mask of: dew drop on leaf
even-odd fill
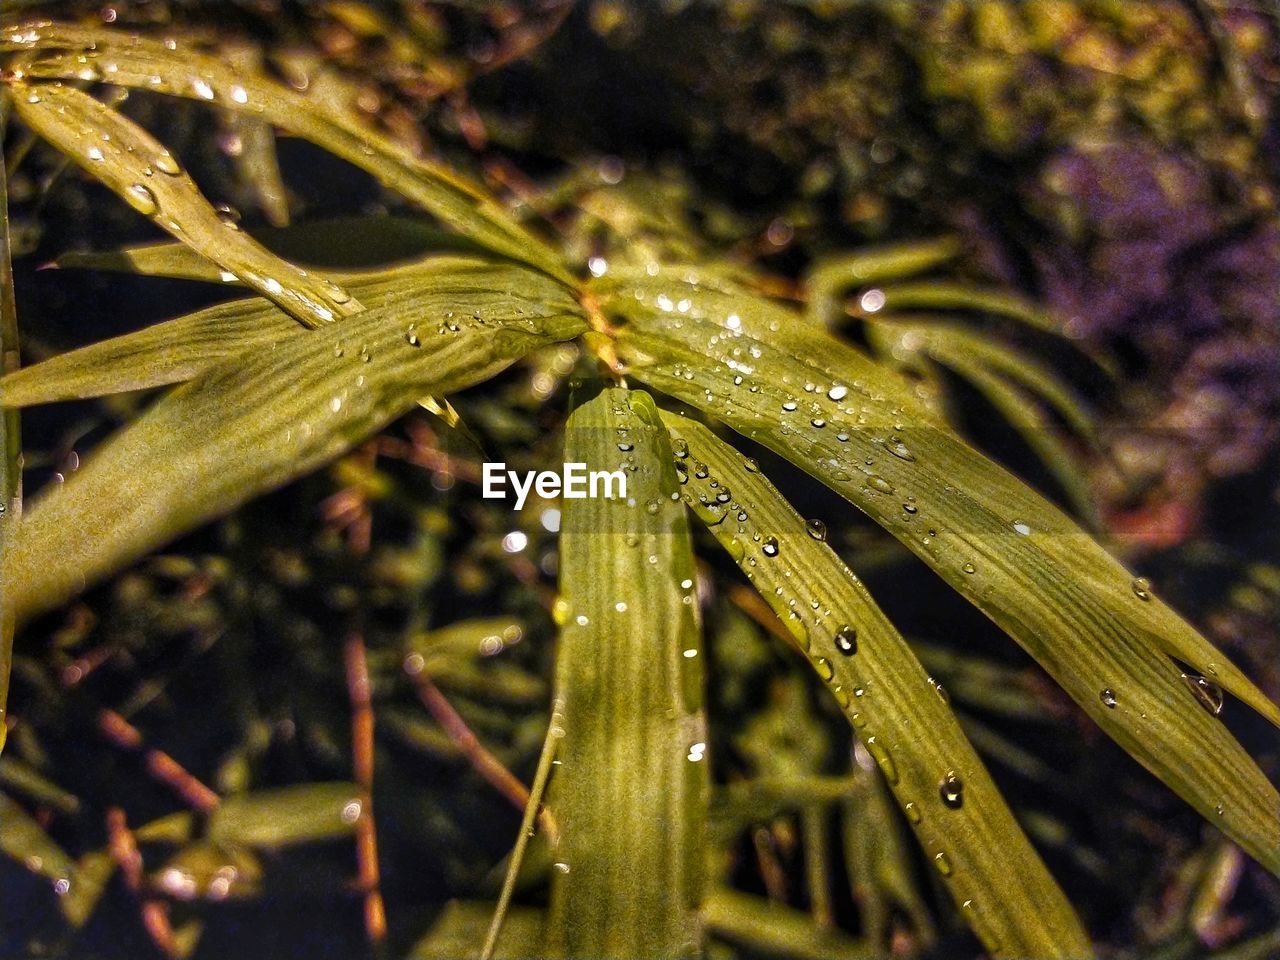
[[[899,774],[896,764],[888,750],[877,741],[875,737],[869,737],[866,743],[868,751],[875,760],[890,785],[896,785],[899,781]]]
[[[851,626],[845,626],[838,631],[834,637],[834,643],[838,651],[845,656],[853,656],[857,651],[858,646],[857,639],[857,632],[855,628]]]
[[[821,519],[809,519],[806,523],[806,529],[810,537],[820,542],[826,542],[828,535],[828,530],[826,525]]]
[[[154,162],[157,170],[161,173],[169,174],[171,177],[175,177],[182,172],[182,166],[178,166],[178,162],[168,150],[161,150],[155,157]]]
[[[764,542],[762,546],[762,550],[766,556],[775,557],[779,554],[779,543],[775,537],[769,537]]]
[[[963,781],[953,773],[949,772],[939,786],[939,794],[945,806],[952,809],[959,809],[963,804]]]
[[[1114,709],[1118,701],[1114,691],[1109,688],[1105,688],[1100,693],[1100,700],[1106,707]]]
[[[159,208],[157,200],[153,192],[143,184],[137,183],[130,186],[124,191],[126,200],[130,206],[140,213],[149,216],[155,214]]]
[[[828,682],[832,680],[834,676],[834,669],[831,661],[824,657],[821,656],[813,658],[812,662],[819,675],[824,681]]]
[[[1182,673],[1182,678],[1198,701],[1210,714],[1216,717],[1221,714],[1225,701],[1225,697],[1221,687],[1201,675]]]
[[[1145,577],[1138,577],[1132,581],[1131,586],[1134,593],[1140,600],[1147,601],[1151,600],[1151,594],[1150,589],[1151,585],[1149,579]]]

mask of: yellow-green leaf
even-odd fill
[[[636,377],[711,414],[805,469],[873,518],[1019,642],[1118,743],[1270,869],[1280,872],[1280,795],[1217,717],[1205,710],[1184,679],[1179,660],[1233,693],[1274,723],[1280,723],[1280,711],[1242,672],[1057,508],[987,458],[971,449],[916,404],[896,376],[864,358],[848,367],[840,361],[856,351],[828,336],[824,349],[793,351],[786,332],[799,321],[793,312],[748,294],[667,277],[662,295],[677,306],[673,312],[619,284],[617,299],[603,306],[633,320],[615,343],[619,357]]]
[[[334,782],[308,784],[236,795],[225,798],[215,809],[208,823],[208,838],[219,845],[272,849],[349,835],[354,832],[356,824],[364,814],[358,786],[348,783]]]
[[[846,714],[856,734],[880,768],[924,850],[965,917],[992,952],[1005,957],[1083,957],[1091,950],[1070,904],[1022,832],[937,687],[865,587],[825,542],[826,528],[818,518],[802,518],[753,464],[699,423],[665,412],[662,419],[672,434],[687,501],[785,625]]]
[[[547,932],[551,956],[631,959],[692,956],[699,950],[707,774],[705,719],[702,710],[700,629],[695,605],[694,568],[685,513],[675,496],[677,485],[667,438],[651,398],[643,392],[606,388],[578,401],[566,426],[565,462],[586,464],[586,471],[620,471],[626,482],[625,498],[565,499],[561,538],[561,597],[556,610],[561,627],[556,666],[556,696],[563,701],[564,731],[548,804],[560,829]]]
[[[367,311],[315,331],[295,329],[216,364],[196,380],[176,388],[92,454],[69,482],[37,499],[13,539],[2,573],[12,587],[18,618],[56,606],[89,584],[114,572],[186,531],[329,461],[408,410],[425,393],[451,391],[481,382],[537,347],[582,333],[586,323],[569,297],[543,303],[520,296],[518,286],[557,288],[555,282],[519,268],[500,268],[514,273],[512,291],[481,312],[470,309],[454,284],[431,295],[427,283],[413,320],[406,323],[394,305]]]
[[[76,79],[95,69],[114,84],[194,99],[253,117],[308,140],[375,176],[386,186],[427,210],[447,225],[493,250],[565,281],[571,280],[553,249],[527,232],[479,187],[443,165],[414,156],[408,150],[346,113],[291,89],[259,72],[235,68],[185,42],[171,47],[162,41],[112,29],[91,29],[44,20],[11,30],[0,41],[0,49],[42,51],[42,56],[23,66],[30,77]]]
[[[223,221],[175,159],[162,145],[125,116],[76,88],[59,84],[12,83],[19,119],[127,201],[129,205],[199,253],[251,287],[307,326],[315,327],[362,310],[362,305],[333,281],[309,273],[276,256],[232,223]]]
[[[18,407],[155,387],[192,379],[213,365],[254,348],[271,349],[271,345],[300,331],[297,324],[267,300],[253,298],[222,304],[58,355],[0,379],[0,405]],[[501,310],[510,299],[510,290],[519,288],[536,311],[565,307],[563,287],[516,267],[469,258],[441,256],[368,275],[352,287],[369,307],[381,310],[387,324],[410,324],[451,296],[474,312]]]

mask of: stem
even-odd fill
[[[10,528],[16,522],[21,510],[21,464],[20,415],[16,409],[0,410],[0,750],[4,744],[7,732],[7,699],[11,667],[15,619],[14,606],[4,591],[3,556]],[[8,92],[3,90],[0,94],[0,375],[15,371],[19,365],[19,340],[11,258],[8,207],[7,179],[2,151],[2,139],[7,126],[10,102]]]
[[[494,915],[479,960],[491,960],[513,895],[519,872],[545,790],[560,740],[564,733],[563,701],[557,699],[554,705],[538,766],[523,816],[515,846],[513,850]]]

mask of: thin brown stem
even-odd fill
[[[365,815],[359,818],[356,828],[356,847],[360,888],[365,892],[364,913],[366,932],[371,943],[377,947],[385,940],[387,929],[384,901],[381,893],[376,828],[372,802],[374,767],[374,735],[375,721],[365,645],[361,633],[353,631],[344,643],[344,659],[348,694],[352,711],[352,745],[354,778],[361,792]]]

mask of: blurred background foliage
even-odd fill
[[[477,173],[584,264],[655,254],[764,268],[781,296],[829,293],[830,322],[920,377],[984,449],[1096,521],[1102,534],[1275,698],[1280,686],[1280,242],[1280,3],[1213,0],[952,0],[453,2],[136,2],[111,5],[15,0],[5,16],[54,15],[197,37],[359,113],[408,145]],[[484,450],[528,450],[526,468],[554,460],[576,346],[504,373],[496,391],[458,399],[465,435],[420,412],[324,472],[252,504],[25,629],[15,659],[10,744],[0,762],[0,956],[358,956],[373,952],[357,868],[352,671],[362,639],[376,724],[374,794],[388,955],[453,956],[474,950],[489,914],[466,901],[493,900],[520,818],[500,768],[529,783],[545,729],[559,516],[550,504],[518,514],[478,496]],[[865,579],[942,685],[1007,797],[1108,956],[1266,958],[1280,953],[1280,887],[1100,734],[1034,664],[882,532],[774,458],[770,472]],[[719,956],[971,956],[978,950],[905,834],[870,760],[743,590],[702,593],[708,636],[715,863],[721,885],[709,919]],[[61,256],[155,239],[151,227],[16,129],[6,140],[19,314],[28,361],[218,301],[207,286],[43,265]],[[375,183],[317,149],[199,106],[132,95],[126,109],[179,155],[206,192],[249,229],[398,210]],[[61,481],[85,452],[143,401],[127,396],[24,413],[28,491]],[[926,296],[866,284],[840,266],[855,248],[910,240],[945,248],[920,269],[955,285],[942,304],[964,323],[939,327]],[[964,332],[1053,373],[1031,389],[953,345]],[[1274,780],[1280,756],[1272,731],[1229,705],[1223,717]],[[551,862],[534,848],[520,888],[533,903]],[[134,877],[107,850],[132,838],[142,855]],[[1072,399],[1031,415],[1049,379]],[[352,258],[397,239],[353,236]],[[80,860],[74,896],[49,891]]]

